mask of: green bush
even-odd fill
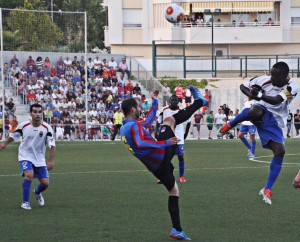
[[[208,81],[205,79],[201,79],[203,80],[198,81],[194,79],[188,80],[172,78],[171,79],[163,78],[161,79],[159,79],[159,80],[162,85],[166,82],[170,88],[172,94],[173,92],[174,94],[174,90],[179,83],[181,83],[183,88],[187,88],[186,87],[191,85],[201,89],[203,89],[208,85]]]

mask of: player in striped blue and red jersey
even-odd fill
[[[189,119],[201,106],[205,106],[207,102],[202,96],[198,89],[194,87],[189,87],[190,90],[194,98],[194,103],[188,107],[169,117],[164,120],[159,133],[157,142],[146,129],[153,121],[156,116],[157,106],[157,99],[158,91],[154,91],[152,94],[153,101],[151,110],[148,115],[145,122],[140,123],[138,121],[140,114],[140,108],[136,100],[132,98],[127,99],[122,102],[122,109],[124,113],[125,119],[121,128],[121,138],[128,150],[141,161],[154,176],[162,182],[169,192],[168,209],[172,220],[173,228],[170,234],[171,237],[178,240],[190,240],[183,231],[180,223],[178,199],[179,199],[179,190],[173,174],[174,167],[171,162],[176,148],[176,144],[180,141],[175,136],[174,130],[176,125],[180,124]]]

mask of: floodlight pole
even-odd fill
[[[214,14],[213,12],[211,13],[212,19],[212,23],[211,21],[212,27],[212,33],[211,37],[212,43],[212,77],[215,77],[214,66]]]
[[[5,138],[5,115],[4,108],[5,92],[4,79],[5,81],[4,73],[4,69],[3,71],[4,66],[3,59],[3,49],[4,51],[3,44],[3,31],[2,14],[2,8],[0,8],[0,38],[1,52],[0,56],[1,70],[1,78],[2,92],[0,95],[2,95],[2,115],[2,127],[3,131],[2,140],[6,139]]]
[[[52,24],[53,22],[53,0],[51,0],[51,14]]]

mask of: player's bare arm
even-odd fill
[[[245,85],[241,84],[240,87],[240,89],[245,95],[258,101],[261,100],[262,100],[270,104],[275,105],[282,103],[284,100],[282,96],[280,95],[275,96],[271,96],[265,95],[262,91],[261,93],[261,88],[258,87],[260,86],[255,85],[250,88],[246,87]]]
[[[5,140],[7,141],[5,141],[1,144],[0,145],[0,151],[4,150],[8,144],[14,141],[14,139],[10,137],[9,137]]]
[[[50,150],[50,154],[47,162],[47,169],[49,170],[53,169],[54,165],[55,156],[56,148],[55,146],[51,146]]]
[[[300,188],[300,170],[295,178],[294,177],[293,185],[295,189]]]

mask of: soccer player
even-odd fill
[[[185,184],[186,180],[184,176],[185,169],[184,150],[184,141],[186,138],[188,134],[191,123],[190,121],[176,125],[175,131],[175,135],[180,141],[177,143],[175,155],[177,155],[179,164],[179,182]],[[179,104],[179,100],[177,96],[176,95],[172,95],[169,100],[169,105],[164,107],[160,113],[158,119],[157,125],[157,129],[158,131],[161,124],[162,126],[164,119],[165,119],[179,112],[180,108],[178,104]]]
[[[152,105],[151,112],[149,113],[145,122],[139,123],[138,121],[140,114],[140,108],[136,100],[132,98],[127,99],[122,102],[122,109],[125,115],[125,119],[121,128],[121,138],[124,143],[126,148],[145,165],[150,172],[152,172],[155,177],[160,180],[167,189],[169,193],[168,208],[171,218],[173,226],[170,236],[174,239],[181,240],[190,240],[181,228],[179,212],[179,189],[173,174],[173,170],[174,168],[171,162],[176,148],[176,146],[179,141],[175,136],[175,125],[179,125],[189,119],[197,109],[198,110],[201,106],[206,105],[206,101],[202,96],[198,89],[194,87],[190,87],[194,100],[192,105],[165,119],[161,127],[157,142],[146,130],[146,129],[149,124],[151,124],[156,115],[157,105],[157,96],[158,92],[153,92],[152,95],[153,100]]]
[[[271,161],[269,175],[265,187],[258,192],[262,197],[264,202],[270,205],[272,204],[271,200],[272,194],[271,190],[281,170],[282,165],[285,153],[284,138],[283,132],[281,128],[285,127],[288,115],[288,106],[297,94],[299,89],[298,83],[288,77],[289,73],[289,66],[284,62],[276,62],[271,69],[271,76],[264,76],[256,77],[245,83],[240,86],[242,92],[249,97],[259,101],[249,108],[245,108],[236,118],[222,126],[219,131],[222,134],[224,134],[241,122],[247,120],[252,122],[256,126],[263,147],[272,150],[274,156]]]
[[[256,128],[254,124],[249,121],[243,121],[240,127],[240,129],[238,135],[238,136],[242,142],[248,149],[248,153],[247,155],[249,159],[253,159],[255,156],[256,141],[255,138]],[[255,100],[248,97],[249,98],[244,101],[244,108],[250,108],[255,102]],[[249,144],[247,138],[246,140],[245,136],[248,132],[249,133],[251,141],[252,141],[251,145]]]
[[[55,151],[55,141],[53,131],[50,125],[42,121],[42,106],[39,104],[31,104],[30,109],[31,121],[27,121],[20,123],[16,129],[0,146],[0,152],[10,143],[16,141],[22,136],[22,140],[19,149],[19,162],[22,174],[24,178],[22,185],[22,189],[23,201],[21,205],[22,209],[31,210],[30,201],[30,191],[33,178],[38,178],[40,183],[33,191],[34,194],[40,206],[44,206],[45,202],[41,193],[47,189],[49,185],[49,177],[48,170],[52,169],[54,165]],[[45,162],[46,143],[48,143],[50,150],[50,154],[47,163]]]

